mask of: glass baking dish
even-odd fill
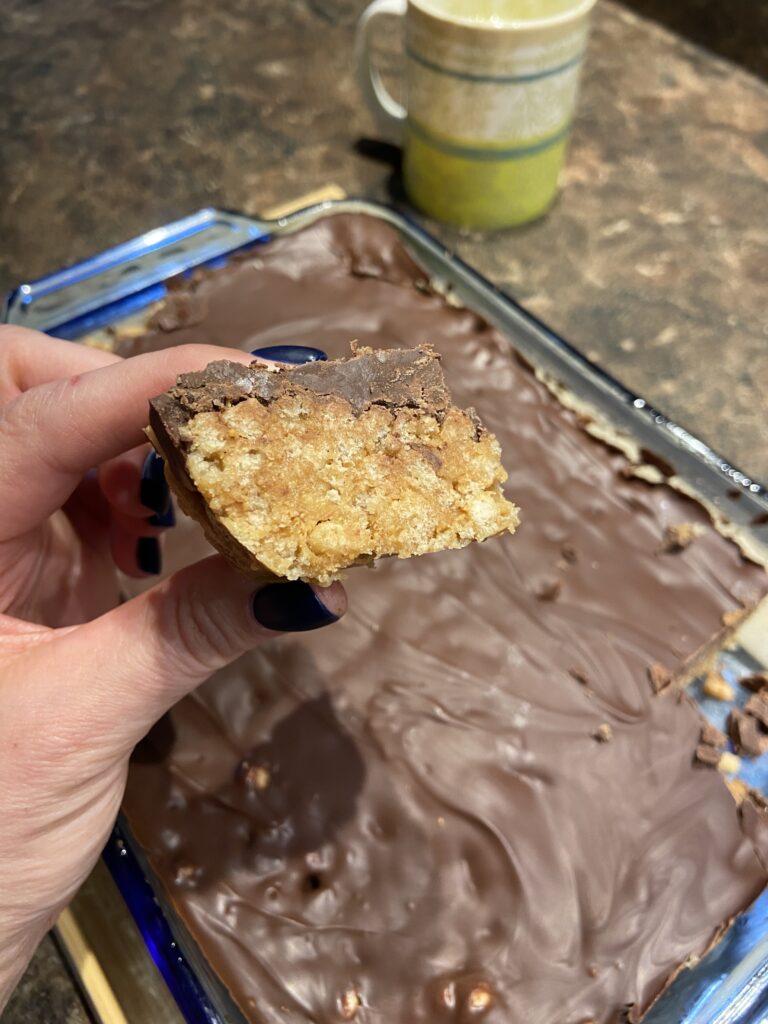
[[[165,280],[196,267],[221,265],[235,251],[259,245],[338,212],[355,212],[386,220],[397,229],[405,246],[429,274],[434,283],[497,326],[524,357],[594,411],[596,421],[607,422],[643,461],[659,468],[695,492],[721,522],[725,521],[768,560],[768,494],[762,484],[726,461],[686,429],[673,422],[598,367],[406,217],[385,206],[365,200],[347,199],[317,203],[272,221],[209,208],[148,233],[44,279],[19,285],[6,299],[2,320],[73,340],[93,336],[131,319],[165,295]],[[646,1024],[753,1024],[768,1020],[768,893],[767,889],[700,962],[685,969],[645,1017]],[[120,821],[103,855],[149,950],[189,1024],[244,1024],[241,1015],[168,904],[124,822]],[[761,608],[740,635],[740,642],[723,654],[721,671],[732,680],[768,664]],[[752,787],[768,793],[768,757],[745,763],[740,776]],[[722,728],[730,706],[707,699],[696,681],[689,690],[709,718]]]

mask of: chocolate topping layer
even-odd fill
[[[265,404],[303,388],[321,396],[337,396],[347,400],[357,416],[375,404],[391,408],[405,407],[421,410],[440,419],[450,405],[450,397],[439,362],[439,355],[426,346],[415,349],[364,350],[349,357],[288,367],[270,367],[255,361],[250,367],[224,360],[212,363],[203,370],[183,375],[169,392],[152,400],[149,408],[165,420],[184,422],[198,413],[216,410],[255,397]]]
[[[289,367],[269,366],[257,361],[249,366],[224,360],[213,362],[203,370],[181,375],[173,388],[150,401],[150,426],[158,438],[175,447],[183,447],[182,428],[195,415],[228,407],[250,398],[256,398],[264,404],[304,389],[320,396],[335,396],[346,399],[357,416],[374,405],[418,409],[440,420],[450,405],[450,397],[437,355],[428,345],[417,349],[363,350],[349,357]]]
[[[231,343],[248,349],[281,341],[311,344],[342,355],[351,336],[376,347],[414,347],[429,339],[444,355],[454,400],[482,408],[486,423],[513,457],[509,487],[527,513],[518,538],[452,552],[414,564],[392,561],[349,577],[350,612],[337,626],[273,643],[233,665],[177,706],[138,751],[129,776],[124,812],[179,914],[249,1021],[259,1024],[323,1024],[352,1019],[363,1024],[447,1024],[453,1022],[564,1024],[616,1021],[628,1004],[637,1017],[686,957],[702,953],[729,919],[748,904],[765,884],[766,830],[763,811],[746,801],[739,811],[717,772],[692,763],[702,724],[690,703],[651,689],[647,669],[657,663],[675,671],[718,630],[722,617],[766,593],[766,576],[713,529],[700,506],[669,489],[622,476],[625,459],[590,439],[487,322],[433,294],[389,227],[365,216],[336,216],[191,282],[196,324],[159,327],[124,345],[123,352],[188,341]],[[171,566],[203,553],[197,530],[183,525],[169,536]],[[666,528],[682,522],[701,526],[694,543],[674,553],[663,550]],[[560,583],[555,599],[540,599],[553,580]],[[603,725],[610,726],[610,743],[592,738]]]

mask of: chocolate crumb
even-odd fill
[[[597,978],[599,974],[599,967],[595,964],[590,964],[587,968],[588,975],[592,978]]]
[[[732,701],[735,695],[733,687],[727,682],[719,672],[712,670],[706,674],[703,686],[703,692],[709,697],[719,701],[728,702]]]
[[[728,723],[728,732],[738,754],[749,757],[758,757],[768,750],[768,736],[763,732],[757,719],[739,710],[732,710],[729,716]]]
[[[679,523],[681,524],[670,525],[665,528],[663,540],[660,549],[661,552],[670,553],[678,553],[684,550],[692,544],[695,539],[701,532],[701,527],[696,524],[690,523]]]
[[[175,292],[184,290],[187,286],[187,281],[183,273],[179,273],[167,278],[164,283],[167,292]]]
[[[592,734],[594,739],[601,743],[609,743],[613,738],[613,731],[609,723],[602,723]]]
[[[562,590],[562,581],[558,580],[553,580],[542,583],[535,592],[536,598],[541,601],[555,601],[559,597]]]
[[[768,673],[764,672],[760,672],[741,677],[738,681],[739,685],[749,690],[754,693],[757,693],[764,689],[768,688]]]
[[[768,730],[768,692],[762,691],[751,696],[747,701],[744,708],[745,713],[753,717],[758,720],[764,729]]]
[[[650,683],[652,688],[655,693],[659,693],[668,686],[674,676],[670,670],[660,663],[655,663],[648,667],[647,671]]]
[[[717,767],[721,756],[721,751],[715,747],[701,742],[695,749],[694,762],[710,767]]]
[[[649,449],[642,447],[640,453],[641,459],[644,464],[653,466],[661,472],[664,477],[670,478],[675,475],[675,468],[665,459]]]
[[[570,675],[578,684],[589,690],[589,679],[585,672],[575,668],[571,668],[568,670]]]
[[[169,294],[163,307],[149,322],[150,328],[155,328],[164,333],[170,333],[179,329],[194,326],[202,323],[207,314],[207,303],[199,296],[183,294]]]
[[[724,748],[727,744],[727,738],[724,733],[709,721],[705,721],[702,725],[700,735],[700,742],[716,748]]]
[[[761,512],[752,517],[750,521],[750,525],[755,526],[760,526],[768,524],[768,512]]]

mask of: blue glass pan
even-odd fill
[[[348,199],[322,202],[270,222],[210,208],[158,228],[67,269],[17,287],[6,299],[1,319],[73,340],[128,322],[165,295],[165,280],[198,267],[220,265],[234,252],[261,244],[337,212],[355,212],[386,220],[398,231],[404,244],[435,281],[500,329],[515,347],[538,368],[552,375],[637,447],[654,453],[674,468],[677,477],[768,555],[768,494],[762,484],[729,463],[700,440],[621,385],[411,221],[387,207],[364,200]],[[715,948],[696,965],[685,968],[645,1018],[647,1024],[755,1024],[768,1022],[768,889],[738,919]],[[147,946],[188,1024],[243,1024],[242,1016],[169,905],[124,822],[119,822],[103,855]],[[731,680],[768,664],[760,629],[752,628],[750,639],[725,653],[720,669]],[[768,755],[744,765],[739,775],[752,787],[768,794]],[[730,705],[707,699],[698,682],[690,689],[705,715],[722,728]]]

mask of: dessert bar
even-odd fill
[[[497,440],[484,429],[475,411],[452,407],[437,353],[427,346],[420,349],[355,349],[351,357],[290,367],[255,362],[249,367],[230,361],[214,362],[203,371],[182,375],[173,389],[150,402],[150,436],[166,463],[168,476],[183,510],[201,522],[209,540],[237,566],[245,571],[330,584],[352,565],[371,564],[381,556],[409,557],[462,546],[517,528],[518,511],[500,490],[506,477]]]

